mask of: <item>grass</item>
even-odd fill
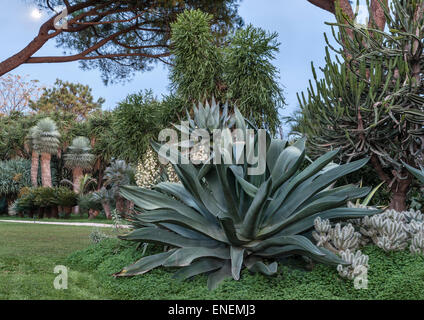
[[[81,222],[94,223],[113,224],[113,221],[108,219],[104,217],[96,217],[92,219],[85,218],[80,216],[81,215],[76,215],[72,214],[68,219],[48,218],[44,218],[42,219],[26,217],[10,216],[1,216],[0,214],[0,220],[12,220],[27,221],[31,221],[54,222]]]
[[[311,271],[280,265],[278,274],[274,277],[267,277],[243,271],[241,281],[227,280],[215,291],[207,291],[207,276],[198,276],[189,281],[181,282],[171,278],[176,269],[168,268],[159,268],[143,275],[130,278],[114,278],[110,275],[134,262],[142,256],[142,251],[136,248],[134,243],[111,239],[107,239],[95,245],[90,244],[88,237],[93,228],[83,227],[0,223],[0,299],[174,299],[234,299],[239,300],[260,299],[424,299],[424,257],[411,255],[408,251],[387,253],[373,246],[364,248],[364,252],[370,256],[370,268],[368,276],[368,290],[355,290],[352,281],[341,279],[333,267],[318,265]],[[55,276],[53,270],[56,265],[64,265],[70,268],[68,290],[54,290],[53,283]],[[148,252],[161,251],[162,247],[149,247]]]
[[[106,299],[114,297],[100,287],[98,281],[91,272],[83,272],[70,268],[69,275],[68,290],[56,290],[53,286],[53,282],[57,274],[53,273],[55,265],[66,265],[66,258],[71,252],[85,248],[90,245],[89,235],[93,229],[89,227],[19,224],[8,223],[0,223],[0,299]],[[105,233],[111,231],[103,229]]]

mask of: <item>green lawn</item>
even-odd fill
[[[66,257],[74,251],[85,248],[90,244],[89,237],[93,227],[84,227],[6,223],[0,223],[0,299],[106,299],[114,297],[102,289],[91,272],[83,272],[70,268],[69,275],[68,290],[56,290],[53,286],[53,282],[56,276],[53,271],[56,265],[66,265]],[[112,232],[108,230],[103,232]]]
[[[53,222],[79,222],[96,223],[111,224],[114,222],[111,220],[109,220],[103,217],[98,217],[91,219],[86,218],[82,217],[79,215],[72,215],[70,218],[66,219],[48,218],[44,218],[42,219],[25,217],[23,218],[16,216],[4,216],[0,215],[0,220],[15,220],[30,221]]]
[[[216,291],[208,291],[205,276],[198,276],[188,282],[175,281],[172,276],[175,269],[158,268],[146,274],[130,278],[114,278],[110,275],[134,262],[142,256],[142,252],[135,244],[114,239],[103,240],[100,244],[92,245],[89,242],[90,227],[53,226],[9,223],[0,223],[0,299],[234,299],[405,299],[424,299],[424,258],[405,252],[386,253],[375,247],[368,247],[363,251],[370,256],[370,264],[368,290],[355,290],[352,281],[340,279],[334,267],[316,265],[312,271],[280,265],[278,276],[268,277],[260,275],[251,275],[245,270],[240,281],[226,280]],[[53,270],[56,265],[65,265],[70,269],[68,289],[59,291],[53,288],[53,281],[55,277]],[[161,251],[162,247],[149,247],[148,252]],[[103,232],[113,232],[104,227]]]

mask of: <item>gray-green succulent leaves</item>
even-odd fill
[[[319,262],[336,265],[345,263],[339,257],[325,249],[317,247],[307,236],[317,218],[336,220],[363,217],[380,211],[345,207],[347,201],[367,196],[371,189],[350,185],[332,188],[332,184],[338,179],[364,166],[369,159],[364,159],[341,165],[331,164],[338,151],[332,151],[320,157],[303,170],[299,170],[305,159],[305,139],[301,139],[289,146],[287,142],[267,136],[266,151],[266,171],[261,175],[247,175],[249,165],[246,161],[242,164],[220,164],[208,163],[200,165],[188,164],[172,164],[182,183],[160,183],[150,190],[132,186],[121,187],[120,192],[123,197],[133,202],[140,213],[131,216],[134,231],[119,238],[136,242],[161,244],[171,248],[165,252],[147,256],[118,272],[114,276],[131,276],[143,274],[159,266],[181,268],[174,276],[179,279],[186,279],[199,274],[208,273],[208,289],[214,289],[223,280],[231,277],[238,281],[242,268],[268,275],[276,274],[279,260],[291,255],[302,255]],[[201,115],[197,109],[192,125],[207,124],[210,117],[217,117],[221,111],[208,109]],[[254,128],[236,111],[234,115],[236,128]],[[160,152],[160,144],[152,143],[155,150]],[[163,158],[167,155],[159,153]]]

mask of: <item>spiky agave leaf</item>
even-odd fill
[[[252,176],[248,174],[249,165],[246,161],[242,164],[206,164],[199,167],[192,164],[173,164],[182,184],[160,183],[152,190],[129,186],[120,188],[121,195],[135,204],[143,213],[131,217],[135,230],[120,239],[166,245],[173,249],[167,252],[142,258],[132,266],[125,268],[114,276],[129,276],[144,273],[159,266],[171,266],[183,268],[175,274],[177,278],[184,279],[203,273],[209,273],[208,286],[212,290],[224,279],[231,277],[238,281],[242,268],[268,275],[276,274],[278,261],[290,255],[303,255],[320,262],[337,265],[344,263],[339,257],[311,242],[307,235],[317,217],[325,219],[348,219],[373,214],[380,211],[345,207],[346,201],[366,196],[371,189],[350,185],[334,188],[329,188],[337,179],[357,170],[367,163],[368,159],[337,166],[328,166],[337,155],[337,151],[330,152],[320,157],[305,169],[300,171],[305,155],[305,140],[301,139],[287,148],[285,141],[268,138],[266,149],[267,160],[266,169],[262,175]],[[158,152],[161,145],[153,144]],[[176,155],[167,155],[175,159]],[[257,139],[251,143],[257,144]]]

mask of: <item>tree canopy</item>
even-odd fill
[[[40,7],[50,13],[51,17],[41,26],[39,32],[31,42],[19,52],[0,63],[0,76],[14,69],[22,64],[33,63],[57,63],[75,61],[80,61],[82,69],[91,69],[96,68],[100,70],[105,83],[116,80],[126,81],[134,72],[149,70],[155,62],[160,61],[166,62],[169,55],[170,25],[175,19],[177,15],[187,9],[199,9],[213,15],[212,22],[216,33],[224,35],[232,28],[242,24],[242,19],[237,15],[238,0],[186,0],[182,1],[168,0],[57,0],[32,0]],[[50,39],[55,39],[58,46],[64,49],[64,54],[60,56],[34,56]]]
[[[43,88],[43,92],[40,98],[34,101],[30,100],[30,108],[37,112],[57,112],[61,113],[65,112],[75,115],[75,119],[80,120],[84,119],[91,113],[97,110],[100,110],[105,101],[102,97],[96,100],[95,101],[91,93],[92,90],[89,86],[78,83],[72,83],[58,79],[57,79],[53,87],[49,88]]]

